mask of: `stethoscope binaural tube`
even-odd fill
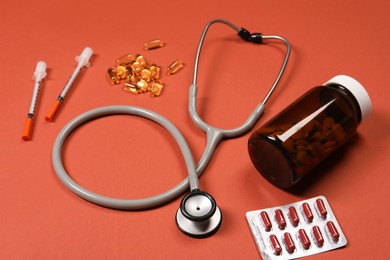
[[[223,138],[233,138],[242,135],[251,130],[263,113],[265,108],[266,103],[272,94],[279,82],[285,70],[291,51],[291,45],[286,39],[280,36],[270,35],[263,35],[259,33],[255,33],[251,34],[248,30],[236,26],[230,22],[222,19],[214,19],[207,23],[202,33],[198,46],[195,58],[194,66],[193,81],[189,90],[189,104],[188,109],[191,117],[195,124],[207,134],[207,143],[203,154],[197,165],[197,172],[198,176],[201,176],[213,154],[216,147]],[[198,87],[197,83],[198,71],[200,56],[204,40],[208,31],[209,27],[216,23],[221,23],[227,25],[237,32],[238,36],[245,41],[254,43],[255,44],[263,44],[268,40],[276,40],[281,42],[286,45],[286,52],[280,69],[273,83],[261,103],[260,102],[247,119],[241,126],[233,129],[221,129],[210,125],[203,121],[197,112],[197,91]]]
[[[278,83],[285,69],[290,52],[290,45],[287,40],[279,36],[264,36],[258,33],[252,34],[243,28],[239,28],[224,20],[217,19],[209,22],[203,32],[196,55],[194,71],[194,80],[190,87],[189,100],[189,112],[195,124],[207,133],[207,144],[204,152],[199,162],[195,165],[191,152],[186,141],[178,129],[166,118],[152,111],[143,108],[130,106],[107,106],[88,111],[71,120],[60,132],[53,146],[52,157],[53,166],[60,180],[75,194],[88,201],[104,207],[125,210],[139,210],[151,208],[164,204],[178,197],[190,186],[190,193],[184,197],[180,207],[176,214],[176,221],[180,230],[191,237],[206,237],[215,233],[221,225],[222,215],[213,197],[209,194],[200,190],[198,179],[204,171],[217,145],[222,139],[235,137],[244,134],[252,128],[263,112],[265,104]],[[187,166],[188,177],[171,189],[163,193],[148,198],[133,200],[129,200],[107,197],[88,190],[81,186],[72,179],[66,171],[62,161],[62,147],[69,136],[80,126],[97,118],[120,114],[130,115],[143,117],[158,123],[169,131],[178,143]],[[197,72],[199,59],[202,46],[208,28],[215,23],[223,23],[233,28],[243,40],[254,43],[262,43],[265,39],[281,40],[287,47],[286,54],[281,68],[274,82],[263,101],[257,106],[246,122],[237,128],[228,130],[216,128],[205,123],[196,112]]]
[[[281,36],[264,36],[259,33],[252,34],[244,28],[240,28],[236,26],[228,21],[220,19],[216,19],[207,23],[203,31],[197,50],[195,59],[193,81],[190,87],[189,94],[189,113],[195,124],[207,134],[207,143],[203,154],[197,166],[197,173],[199,177],[203,172],[211,158],[218,144],[225,138],[233,138],[244,134],[251,129],[262,115],[265,107],[265,104],[277,85],[284,71],[287,64],[291,48],[289,42]],[[280,70],[274,82],[263,101],[259,104],[245,122],[240,126],[234,129],[221,129],[210,125],[204,122],[200,117],[197,112],[196,106],[197,102],[197,78],[199,61],[203,43],[209,28],[213,23],[222,23],[227,25],[234,29],[243,40],[257,44],[263,43],[263,39],[273,39],[280,40],[287,46],[286,54]],[[198,187],[191,187],[191,191],[188,195],[184,197],[176,214],[176,221],[178,226],[181,231],[190,236],[197,237],[207,237],[215,233],[218,229],[222,220],[222,216],[221,212],[217,206],[213,197],[207,193],[198,191]],[[218,209],[213,211],[204,211],[200,205],[199,201],[206,202],[206,205],[214,205],[213,208]],[[190,208],[191,213],[188,212],[187,207]]]

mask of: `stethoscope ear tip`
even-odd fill
[[[216,203],[213,197],[208,193],[196,190],[188,194],[184,197],[176,214],[176,221],[177,225],[182,232],[187,235],[191,237],[198,238],[205,238],[210,236],[217,232],[221,224],[222,220],[222,216],[221,212]]]

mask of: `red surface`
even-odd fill
[[[390,38],[388,31],[390,24],[390,2],[385,0],[285,1],[246,0],[238,1],[110,1],[3,1],[0,11],[0,63],[1,79],[0,98],[2,127],[0,165],[0,259],[260,259],[245,217],[247,211],[287,204],[319,195],[327,197],[349,242],[345,248],[309,257],[313,259],[389,259],[389,205],[390,133],[389,81]],[[196,160],[200,159],[205,143],[205,136],[193,123],[187,112],[188,88],[192,80],[193,62],[200,35],[205,24],[212,18],[224,18],[253,32],[282,35],[290,41],[293,47],[290,63],[275,93],[269,101],[265,114],[256,127],[261,125],[310,88],[340,74],[352,75],[364,85],[372,98],[373,115],[358,128],[358,135],[341,150],[315,175],[309,176],[291,191],[276,188],[262,178],[251,164],[247,151],[248,134],[221,144],[201,180],[201,187],[214,196],[223,213],[223,223],[218,233],[207,239],[199,240],[186,237],[177,229],[174,218],[180,199],[155,209],[135,212],[118,211],[96,206],[75,196],[58,180],[51,163],[51,151],[55,138],[67,122],[81,113],[100,106],[122,104],[145,107],[164,115],[180,129],[187,140]],[[170,135],[153,123],[134,117],[115,116],[94,121],[75,132],[66,145],[64,161],[70,174],[78,183],[98,193],[123,198],[139,198],[156,194],[171,188],[186,176],[185,166],[176,144]],[[243,122],[263,96],[275,77],[285,51],[281,44],[253,45],[237,40],[230,29],[220,24],[210,29],[202,54],[199,73],[199,111],[204,120],[219,127],[234,127]],[[148,95],[132,95],[109,83],[105,74],[108,67],[114,66],[116,58],[128,53],[141,53],[150,61],[165,67],[178,58],[186,65],[177,75],[163,76],[165,87],[161,96],[154,99]],[[75,58],[87,45],[95,51],[90,68],[86,68],[58,112],[54,123],[45,122],[44,117],[75,68]],[[31,142],[22,141],[21,135],[33,88],[32,74],[39,59],[47,62],[48,74],[42,84]],[[159,50],[143,51],[143,42],[158,38],[168,44]]]

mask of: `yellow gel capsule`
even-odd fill
[[[145,80],[146,82],[150,82],[151,78],[151,73],[149,69],[143,69],[141,72],[141,79]]]
[[[155,81],[150,88],[151,95],[154,96],[159,96],[161,93],[163,88],[163,84],[161,82],[157,81]]]
[[[122,79],[126,78],[126,77],[128,73],[128,69],[124,66],[120,65],[122,66],[118,66],[116,70],[117,77],[118,79]]]
[[[136,85],[131,84],[127,83],[125,83],[124,87],[123,85],[123,90],[128,91],[126,92],[130,92],[136,94],[137,94],[143,91]]]
[[[149,87],[148,83],[145,80],[141,79],[136,83],[136,84],[139,89],[143,92],[144,92],[148,91]]]
[[[111,84],[118,84],[119,82],[119,80],[117,76],[117,73],[114,69],[110,68],[107,71],[107,75],[109,79]]]
[[[143,69],[143,67],[140,63],[136,61],[137,62],[133,62],[131,66],[131,67],[133,71],[136,75],[140,75]]]
[[[124,66],[132,64],[135,60],[135,56],[131,54],[127,54],[127,55],[122,56],[117,59],[116,62],[117,66],[119,66],[124,65]]]
[[[156,40],[152,40],[145,43],[144,44],[144,49],[146,50],[150,50],[159,48],[164,46],[166,44],[162,41],[157,39]]]
[[[150,76],[152,80],[154,80],[159,79],[160,75],[160,69],[161,71],[160,67],[156,66],[158,65],[152,64],[150,68]]]
[[[167,74],[171,75],[176,73],[183,68],[184,64],[179,60],[178,59],[173,62],[173,63],[168,66],[167,70]]]
[[[138,62],[142,67],[142,69],[148,67],[147,62],[143,56],[141,55],[137,55],[135,62]]]
[[[131,71],[126,77],[126,83],[132,84],[136,84],[137,80],[137,79],[134,73]]]

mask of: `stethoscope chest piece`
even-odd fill
[[[217,205],[213,197],[208,193],[197,190],[190,193],[184,197],[176,214],[176,222],[180,230],[187,235],[192,237],[199,238],[205,238],[210,236],[216,232],[219,228],[221,224],[222,219],[222,215],[220,210]]]

